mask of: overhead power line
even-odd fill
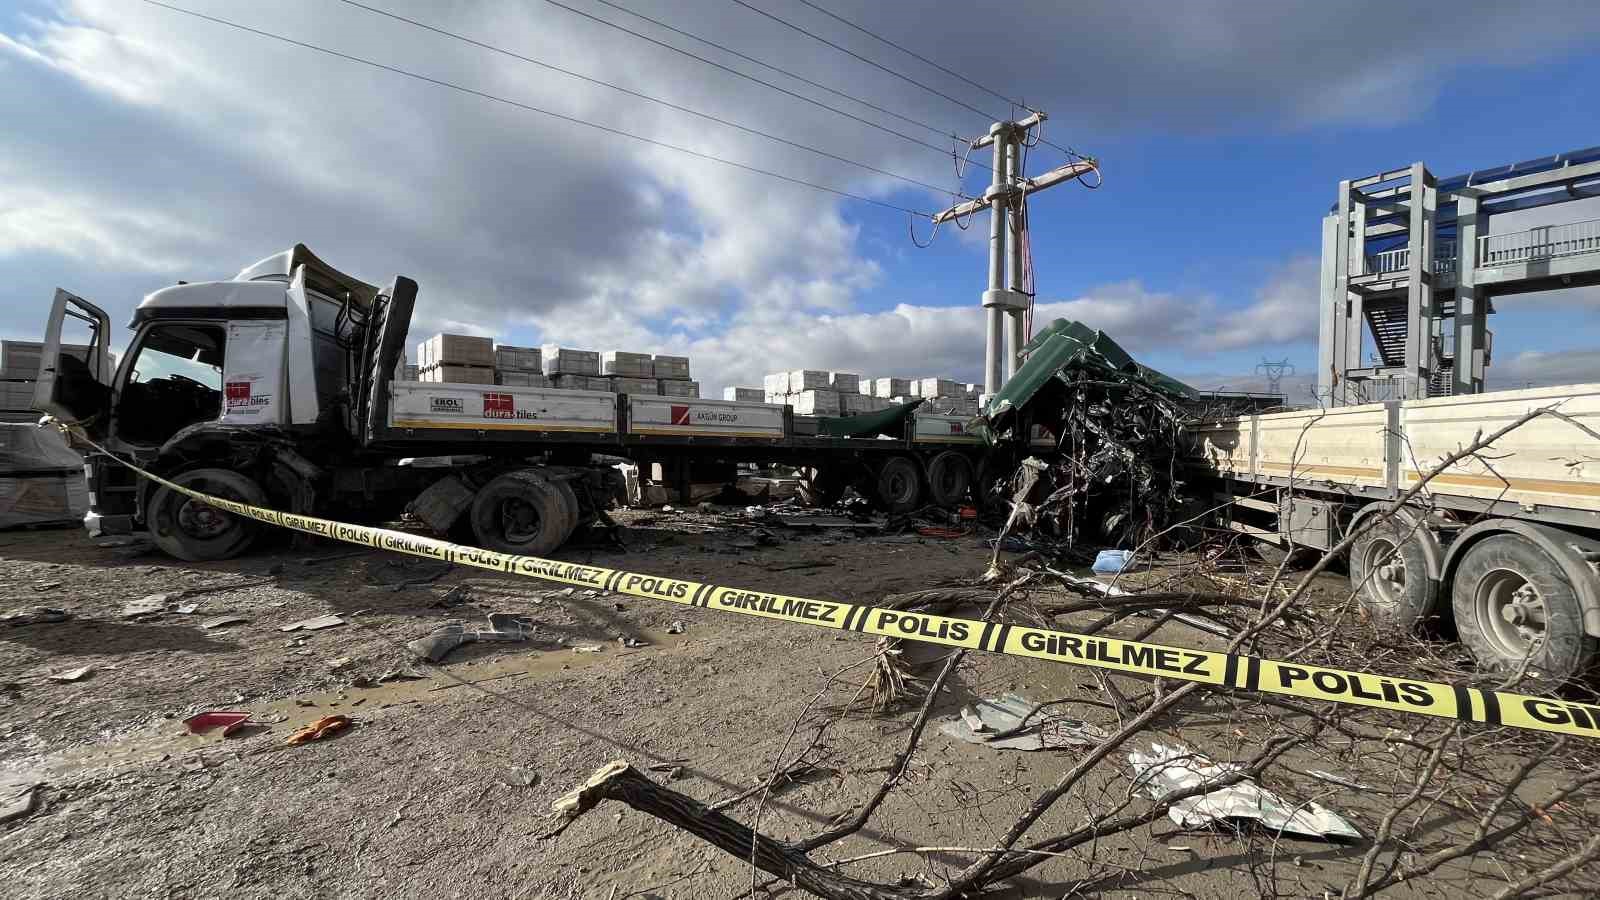
[[[955,137],[949,129],[944,129],[881,106],[813,80],[794,72],[753,57],[724,45],[607,0],[592,0],[599,4],[650,23],[658,27],[714,48],[740,59],[855,103],[877,112],[925,129],[940,136]]]
[[[880,35],[809,0],[799,0],[799,2],[853,29],[869,36],[1000,100],[1018,108],[1027,108],[1022,102],[972,80],[902,45]]]
[[[615,29],[736,76],[751,81],[799,100],[910,142],[933,150],[945,157],[951,156],[951,148],[939,146],[822,102],[726,65],[691,52],[666,42],[554,0],[543,0],[548,4],[603,25]]]
[[[144,3],[269,39],[414,79],[458,92],[644,143],[786,182],[915,216],[930,217],[927,213],[717,156],[546,109],[330,48],[302,41],[279,34],[155,0],[142,0]]]
[[[687,107],[616,84],[576,72],[557,65],[493,45],[392,12],[364,4],[355,0],[340,0],[345,4],[492,52],[547,69],[576,79],[603,87],[798,149],[913,185],[947,195],[965,197],[962,193],[889,171],[723,118],[716,115]]]
[[[742,0],[730,0],[734,3],[850,56],[855,59],[911,84],[992,121],[999,121],[1000,117],[994,116],[955,97],[923,83],[912,77],[899,72],[817,34]]]

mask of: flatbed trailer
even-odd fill
[[[558,548],[577,528],[598,519],[619,489],[618,459],[660,465],[681,490],[692,481],[733,480],[739,463],[781,463],[799,468],[803,498],[826,505],[852,486],[891,512],[969,502],[987,450],[963,419],[907,408],[833,421],[797,416],[789,406],[595,391],[398,380],[418,287],[402,275],[383,290],[332,269],[301,245],[248,267],[228,281],[178,284],[149,294],[134,312],[127,352],[113,368],[109,320],[99,307],[62,289],[55,294],[34,400],[35,408],[76,422],[106,453],[90,453],[91,530],[146,529],[163,550],[185,559],[219,559],[240,553],[256,538],[256,526],[134,476],[117,458],[204,492],[299,513],[366,522],[412,513],[437,532],[499,550],[538,555]],[[64,327],[87,328],[88,360],[61,353]]]
[[[1486,667],[1513,670],[1530,659],[1534,669],[1558,676],[1572,675],[1594,662],[1600,633],[1600,384],[1574,385],[1241,416],[1192,424],[1184,429],[1185,453],[1195,475],[1212,486],[1227,528],[1279,546],[1327,551],[1355,532],[1348,554],[1351,588],[1369,614],[1383,626],[1404,631],[1430,623],[1451,625],[1474,656]],[[1415,488],[1445,459],[1536,411],[1549,409],[1560,415],[1541,413],[1437,473],[1386,522],[1379,515]]]

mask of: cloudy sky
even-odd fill
[[[415,336],[443,329],[493,334],[505,342],[688,353],[707,392],[784,367],[979,379],[987,222],[941,230],[926,250],[913,246],[911,214],[745,171],[529,110],[528,105],[916,211],[934,211],[988,180],[983,158],[958,181],[948,135],[978,135],[1008,103],[794,0],[461,0],[449,4],[364,0],[368,5],[514,53],[505,55],[337,0],[174,0],[176,5],[523,104],[497,102],[131,0],[0,0],[0,337],[38,338],[50,292],[59,284],[103,304],[120,324],[142,294],[176,281],[221,278],[300,241],[337,267],[379,284],[404,273],[422,284]],[[1319,223],[1339,180],[1423,160],[1439,176],[1599,144],[1592,87],[1600,81],[1600,6],[1591,2],[1225,2],[1011,3],[1011,15],[980,15],[972,3],[816,0],[821,5],[1002,94],[1050,113],[1044,137],[1102,160],[1103,190],[1069,184],[1038,195],[1030,206],[1041,320],[1064,315],[1107,330],[1147,362],[1207,386],[1249,387],[1258,360],[1288,358],[1307,374],[1314,360]],[[1600,378],[1600,294],[1590,290],[1500,303],[1492,377],[1502,384]],[[831,154],[813,153],[567,76],[515,56],[539,60]],[[609,21],[850,113],[854,120],[598,22]],[[628,12],[632,11],[873,104],[877,110],[775,72]],[[816,41],[755,10],[778,16],[901,74],[900,78]],[[1030,173],[1061,164],[1061,152],[1042,145],[1028,155]]]

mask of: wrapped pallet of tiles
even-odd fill
[[[543,375],[542,354],[541,348],[497,344],[494,350],[494,364],[497,371],[539,374]]]
[[[606,379],[608,383],[608,390],[614,393],[623,393],[635,395],[658,395],[659,391],[656,379],[619,376],[608,376]]]
[[[729,401],[761,403],[766,402],[766,394],[761,388],[755,388],[728,386],[723,389],[723,399]]]
[[[435,364],[419,371],[418,380],[424,383],[439,383],[492,385],[496,384],[495,370],[491,367],[442,364]]]
[[[614,376],[638,379],[656,379],[654,361],[650,354],[614,350],[602,352],[600,358],[600,374],[607,376]]]
[[[787,393],[796,394],[809,390],[832,390],[829,385],[829,372],[820,370],[791,370],[788,374],[789,379]]]
[[[580,390],[606,392],[610,391],[610,383],[608,379],[596,376],[565,374],[548,376],[552,387],[565,390]]]
[[[872,396],[885,399],[912,395],[911,379],[888,377],[879,377],[872,380]]]
[[[839,392],[840,415],[851,416],[874,411],[871,401],[875,399],[855,392]]]
[[[15,381],[32,381],[37,379],[40,373],[44,344],[36,341],[0,340],[0,380]],[[92,349],[88,345],[63,344],[60,349],[61,354],[87,363]]]
[[[494,384],[495,353],[493,338],[445,333],[440,333],[418,344],[418,381],[429,383]]]
[[[918,396],[931,399],[935,398],[964,396],[965,392],[964,386],[954,380],[934,377],[925,377],[916,380],[913,384],[913,392]]]
[[[83,457],[67,446],[59,431],[40,428],[30,424],[0,424],[0,528],[53,524],[80,524],[89,504]]]
[[[789,372],[769,373],[763,377],[763,389],[766,403],[787,404],[790,391]]]
[[[698,382],[672,379],[658,379],[657,383],[660,396],[688,398],[700,398],[700,386]]]
[[[840,372],[829,372],[829,388],[841,394],[859,394],[860,377],[856,374]]]
[[[496,370],[496,384],[503,386],[532,387],[550,387],[550,381],[548,377],[536,372],[516,370]]]
[[[689,381],[691,378],[689,357],[656,354],[652,359],[654,378],[668,380]]]
[[[838,416],[840,412],[840,393],[827,389],[806,389],[792,396],[790,402],[796,414],[811,416]]]
[[[548,376],[567,375],[575,375],[596,377],[600,375],[600,354],[596,351],[560,347],[553,344],[547,344],[542,347],[542,358],[544,374]]]

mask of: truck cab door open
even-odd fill
[[[35,408],[62,418],[81,422],[90,434],[100,438],[105,434],[112,395],[112,371],[109,348],[110,320],[104,311],[84,299],[57,288],[47,326],[33,402]],[[85,359],[74,353],[63,353],[64,333],[82,332],[86,327],[90,333]]]

